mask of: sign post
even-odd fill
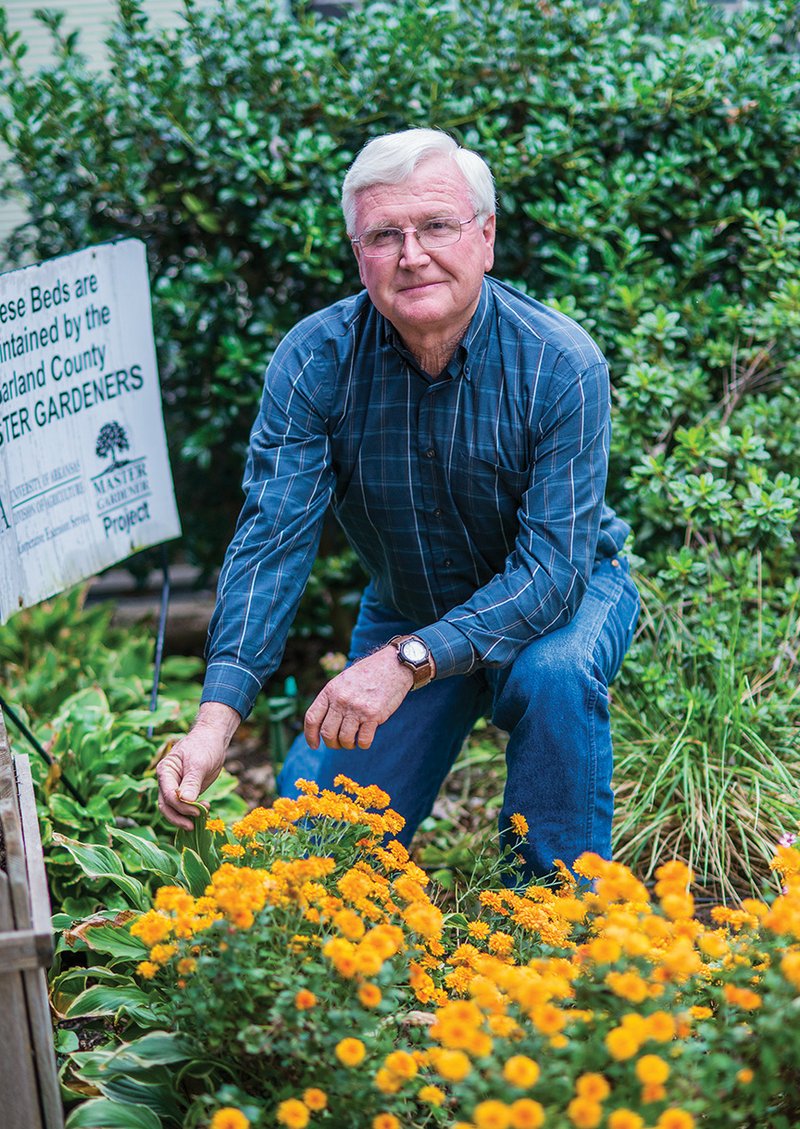
[[[145,247],[141,241],[130,239],[101,245],[0,276],[0,624],[16,611],[51,596],[140,550],[176,538],[181,532],[170,471],[152,329]]]

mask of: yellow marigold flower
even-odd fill
[[[609,1114],[608,1123],[608,1129],[644,1129],[645,1123],[643,1118],[638,1114],[626,1108],[621,1108]]]
[[[343,908],[334,914],[333,921],[334,926],[348,939],[352,941],[358,940],[363,937],[366,930],[362,919],[353,909]]]
[[[653,1013],[646,1017],[647,1035],[652,1039],[658,1042],[669,1042],[675,1037],[676,1029],[676,1023],[674,1017],[670,1014],[662,1010]]]
[[[647,999],[649,992],[647,983],[637,972],[629,970],[625,972],[610,971],[605,978],[605,982],[617,996],[633,1003],[640,1003]]]
[[[335,1053],[340,1062],[347,1067],[357,1067],[363,1060],[366,1053],[366,1049],[363,1043],[358,1038],[346,1037],[339,1042],[335,1048]]]
[[[189,957],[184,957],[179,960],[176,967],[179,975],[184,976],[192,974],[196,970],[197,962],[195,958]]]
[[[225,831],[225,825],[223,819],[215,819],[207,818],[205,826],[206,830],[216,834],[223,834]]]
[[[302,778],[298,778],[295,782],[295,786],[299,792],[305,795],[314,796],[318,796],[320,792],[319,786],[313,781]]]
[[[599,1103],[583,1097],[576,1097],[569,1102],[567,1109],[568,1116],[577,1129],[596,1129],[603,1117],[603,1108]]]
[[[498,931],[491,934],[488,940],[488,947],[491,952],[500,957],[505,957],[510,954],[514,944],[514,937],[502,931]]]
[[[448,1081],[457,1082],[462,1080],[470,1073],[472,1066],[470,1059],[463,1051],[438,1048],[432,1048],[430,1052],[431,1061],[434,1067],[441,1076]]]
[[[384,1112],[377,1115],[372,1122],[372,1129],[400,1129],[400,1122],[392,1113]]]
[[[245,847],[240,844],[229,844],[227,843],[222,845],[220,852],[224,858],[240,858],[244,856],[246,852]]]
[[[375,948],[367,944],[360,945],[355,953],[354,966],[354,970],[364,976],[375,976],[381,971],[383,964],[383,959],[379,951]],[[338,970],[344,975],[341,968],[337,965]]]
[[[146,960],[139,963],[136,970],[138,974],[147,980],[153,979],[157,974],[159,970],[159,965],[151,961]]]
[[[781,961],[780,966],[781,971],[786,980],[794,986],[800,992],[800,951],[794,950],[785,954]]]
[[[441,911],[431,903],[413,902],[402,911],[401,916],[411,930],[425,937],[438,937],[442,932],[444,921]]]
[[[608,1097],[611,1091],[610,1085],[604,1076],[599,1073],[590,1072],[582,1075],[576,1080],[575,1088],[578,1096],[594,1102],[602,1102]]]
[[[671,1067],[661,1058],[653,1053],[640,1057],[635,1066],[635,1072],[639,1081],[644,1084],[663,1084],[669,1076]]]
[[[679,1108],[671,1108],[660,1115],[656,1123],[656,1129],[694,1129],[695,1121],[691,1114]]]
[[[661,896],[660,901],[661,907],[666,916],[674,921],[693,918],[695,906],[693,896],[689,893],[668,892]]]
[[[239,1109],[232,1107],[225,1107],[216,1111],[210,1123],[210,1129],[249,1129],[250,1124],[249,1120]]]
[[[532,1059],[523,1055],[514,1055],[507,1060],[503,1067],[503,1077],[513,1085],[525,1089],[532,1087],[540,1077],[540,1066]]]
[[[418,1072],[418,1067],[416,1062],[412,1055],[402,1050],[389,1053],[385,1059],[384,1064],[385,1068],[398,1077],[403,1080],[409,1080],[416,1076]]]
[[[641,1091],[641,1100],[642,1104],[648,1104],[663,1101],[666,1097],[666,1088],[662,1083],[650,1082],[643,1085]]]
[[[697,1020],[704,1020],[712,1017],[713,1013],[712,1009],[708,1007],[699,1005],[694,1005],[689,1008],[690,1015]]]
[[[426,1085],[419,1090],[417,1096],[419,1100],[438,1107],[442,1105],[446,1096],[443,1090],[434,1085]]]
[[[385,1094],[393,1094],[398,1092],[402,1087],[404,1080],[383,1066],[376,1071],[373,1081],[376,1088]]]
[[[510,1109],[505,1103],[495,1100],[487,1100],[480,1103],[474,1108],[472,1116],[476,1129],[509,1129],[511,1122]]]
[[[154,962],[160,965],[166,964],[177,951],[177,945],[173,943],[169,944],[160,943],[153,946],[150,952],[150,959]]]
[[[303,1102],[309,1110],[314,1112],[324,1110],[327,1106],[327,1094],[322,1089],[316,1088],[307,1088],[303,1094]]]
[[[523,815],[519,813],[513,813],[510,818],[510,825],[512,830],[520,839],[524,839],[529,834],[529,826],[527,821]]]
[[[296,1099],[289,1099],[280,1103],[276,1112],[277,1120],[288,1129],[305,1129],[309,1122],[310,1116],[308,1108],[300,1101]]]
[[[629,1031],[620,1026],[611,1030],[605,1037],[605,1045],[610,1055],[617,1061],[624,1061],[634,1056],[639,1048],[639,1040]]]
[[[723,993],[727,1002],[748,1011],[760,1008],[762,1004],[762,999],[759,994],[749,989],[741,988],[731,985],[726,984],[723,988]]]
[[[155,910],[149,910],[131,924],[130,931],[132,936],[140,938],[144,944],[150,947],[165,940],[173,931],[173,922],[163,914]]]
[[[486,938],[490,932],[490,928],[489,924],[483,921],[473,921],[468,924],[467,931],[469,935],[477,939],[482,940]]]
[[[543,1107],[539,1102],[526,1098],[522,1098],[513,1102],[510,1107],[511,1129],[541,1129],[545,1122],[545,1112]]]
[[[534,1008],[531,1013],[530,1019],[539,1032],[545,1035],[556,1035],[562,1030],[566,1023],[566,1016],[554,1004],[544,1004]]]
[[[371,983],[365,983],[360,986],[358,992],[358,998],[362,1005],[367,1008],[375,1008],[381,1003],[382,997],[381,990],[375,985]]]
[[[297,1010],[308,1010],[316,1006],[317,1002],[317,998],[314,993],[307,989],[300,989],[296,994],[294,1000],[294,1005]]]

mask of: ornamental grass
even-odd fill
[[[135,970],[141,999],[116,1009],[127,1025],[99,1055],[103,1066],[87,1073],[88,1056],[77,1055],[65,1076],[77,1089],[91,1079],[105,1102],[120,1063],[142,1062],[158,1033],[176,1049],[170,1074],[169,1111],[154,1109],[162,1124],[221,1129],[318,1126],[366,1129],[436,1126],[470,1129],[688,1129],[695,1126],[788,1129],[800,1122],[800,854],[788,838],[772,862],[784,889],[770,900],[748,899],[740,909],[717,907],[705,923],[695,917],[690,870],[680,861],[661,864],[652,894],[626,867],[588,853],[559,872],[557,884],[482,890],[474,916],[442,913],[427,876],[394,838],[402,823],[383,792],[339,778],[334,793],[301,781],[302,796],[257,809],[231,826],[209,818],[202,851],[209,865],[201,889],[200,851],[182,871],[192,880],[159,887],[150,908],[114,926],[128,948],[109,962],[120,986],[125,969]],[[91,1101],[77,1108],[68,1125],[78,1127],[90,1121]],[[108,921],[99,930],[109,954]],[[81,996],[69,1013],[81,1015]],[[82,937],[92,947],[91,928]]]

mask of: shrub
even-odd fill
[[[706,925],[695,919],[690,870],[675,861],[659,868],[654,898],[625,867],[585,854],[575,867],[594,886],[578,888],[565,867],[562,888],[483,890],[478,917],[443,916],[425,891],[425,879],[397,843],[378,844],[398,823],[378,791],[340,781],[350,797],[304,786],[304,797],[252,812],[229,830],[210,819],[204,842],[208,872],[196,854],[181,883],[160,888],[152,907],[129,922],[87,923],[78,941],[111,960],[101,979],[92,970],[55,976],[54,1000],[70,1016],[126,1016],[125,1042],[72,1057],[73,1071],[103,1094],[70,1114],[69,1129],[91,1124],[102,1110],[107,1127],[140,1122],[115,1120],[109,1102],[145,1103],[166,1124],[286,1125],[459,1126],[487,1129],[539,1126],[688,1129],[694,1126],[786,1129],[798,1118],[797,1035],[784,1016],[796,1007],[800,982],[800,853],[783,845],[774,860],[787,886],[771,904],[751,899],[741,910],[716,909]],[[527,834],[519,816],[511,818],[517,835]]]

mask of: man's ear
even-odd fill
[[[485,246],[485,253],[484,268],[487,272],[491,270],[494,260],[494,248],[496,229],[496,215],[489,216],[483,226],[482,230]]]
[[[363,258],[360,247],[359,245],[351,242],[351,246],[358,265],[359,276],[363,285],[366,286],[366,281],[363,266]]]

